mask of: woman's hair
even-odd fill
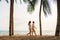
[[[32,22],[30,21],[29,21],[28,25]]]

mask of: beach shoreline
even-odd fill
[[[60,40],[60,36],[32,36],[20,35],[19,36],[17,35],[15,36],[0,36],[0,40]]]

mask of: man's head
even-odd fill
[[[35,23],[34,20],[33,23]]]

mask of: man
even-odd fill
[[[36,32],[35,29],[36,28],[34,24],[35,22],[33,20],[32,25],[32,30],[31,28],[32,32],[32,36],[34,32],[35,36],[36,36]]]

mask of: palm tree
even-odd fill
[[[10,17],[9,28],[9,36],[12,36],[14,34],[13,25],[13,10],[14,0],[10,0]],[[8,0],[4,0],[7,2],[8,4]],[[1,1],[3,0],[0,0]]]
[[[14,27],[13,22],[13,10],[14,4],[14,0],[10,0],[10,16],[9,28],[9,36],[11,36],[15,33],[14,32],[13,25]],[[8,3],[9,1],[8,0],[4,0]],[[3,0],[0,0],[1,1]]]
[[[14,4],[14,0],[10,0],[10,17],[9,28],[9,36],[15,35],[14,34],[14,27],[13,16],[13,12]],[[4,0],[7,2],[8,4],[8,0]],[[0,0],[1,1],[3,0]]]
[[[59,5],[60,1],[58,0],[57,1],[58,13],[57,25],[56,29],[55,36],[59,36],[60,32],[60,3]]]
[[[14,27],[13,23],[14,25],[13,20],[13,12],[14,4],[14,0],[10,0],[10,17],[9,28],[9,36],[15,35],[14,34],[14,28],[12,27]]]
[[[48,14],[51,14],[51,10],[49,5],[48,0],[41,0],[40,7],[39,15],[39,19],[40,31],[40,36],[42,36],[42,31],[41,20],[41,10],[43,4],[43,10],[46,17],[48,12]],[[35,6],[38,0],[34,0],[30,1],[27,2],[29,2],[28,11],[28,12],[32,12],[35,8]]]

